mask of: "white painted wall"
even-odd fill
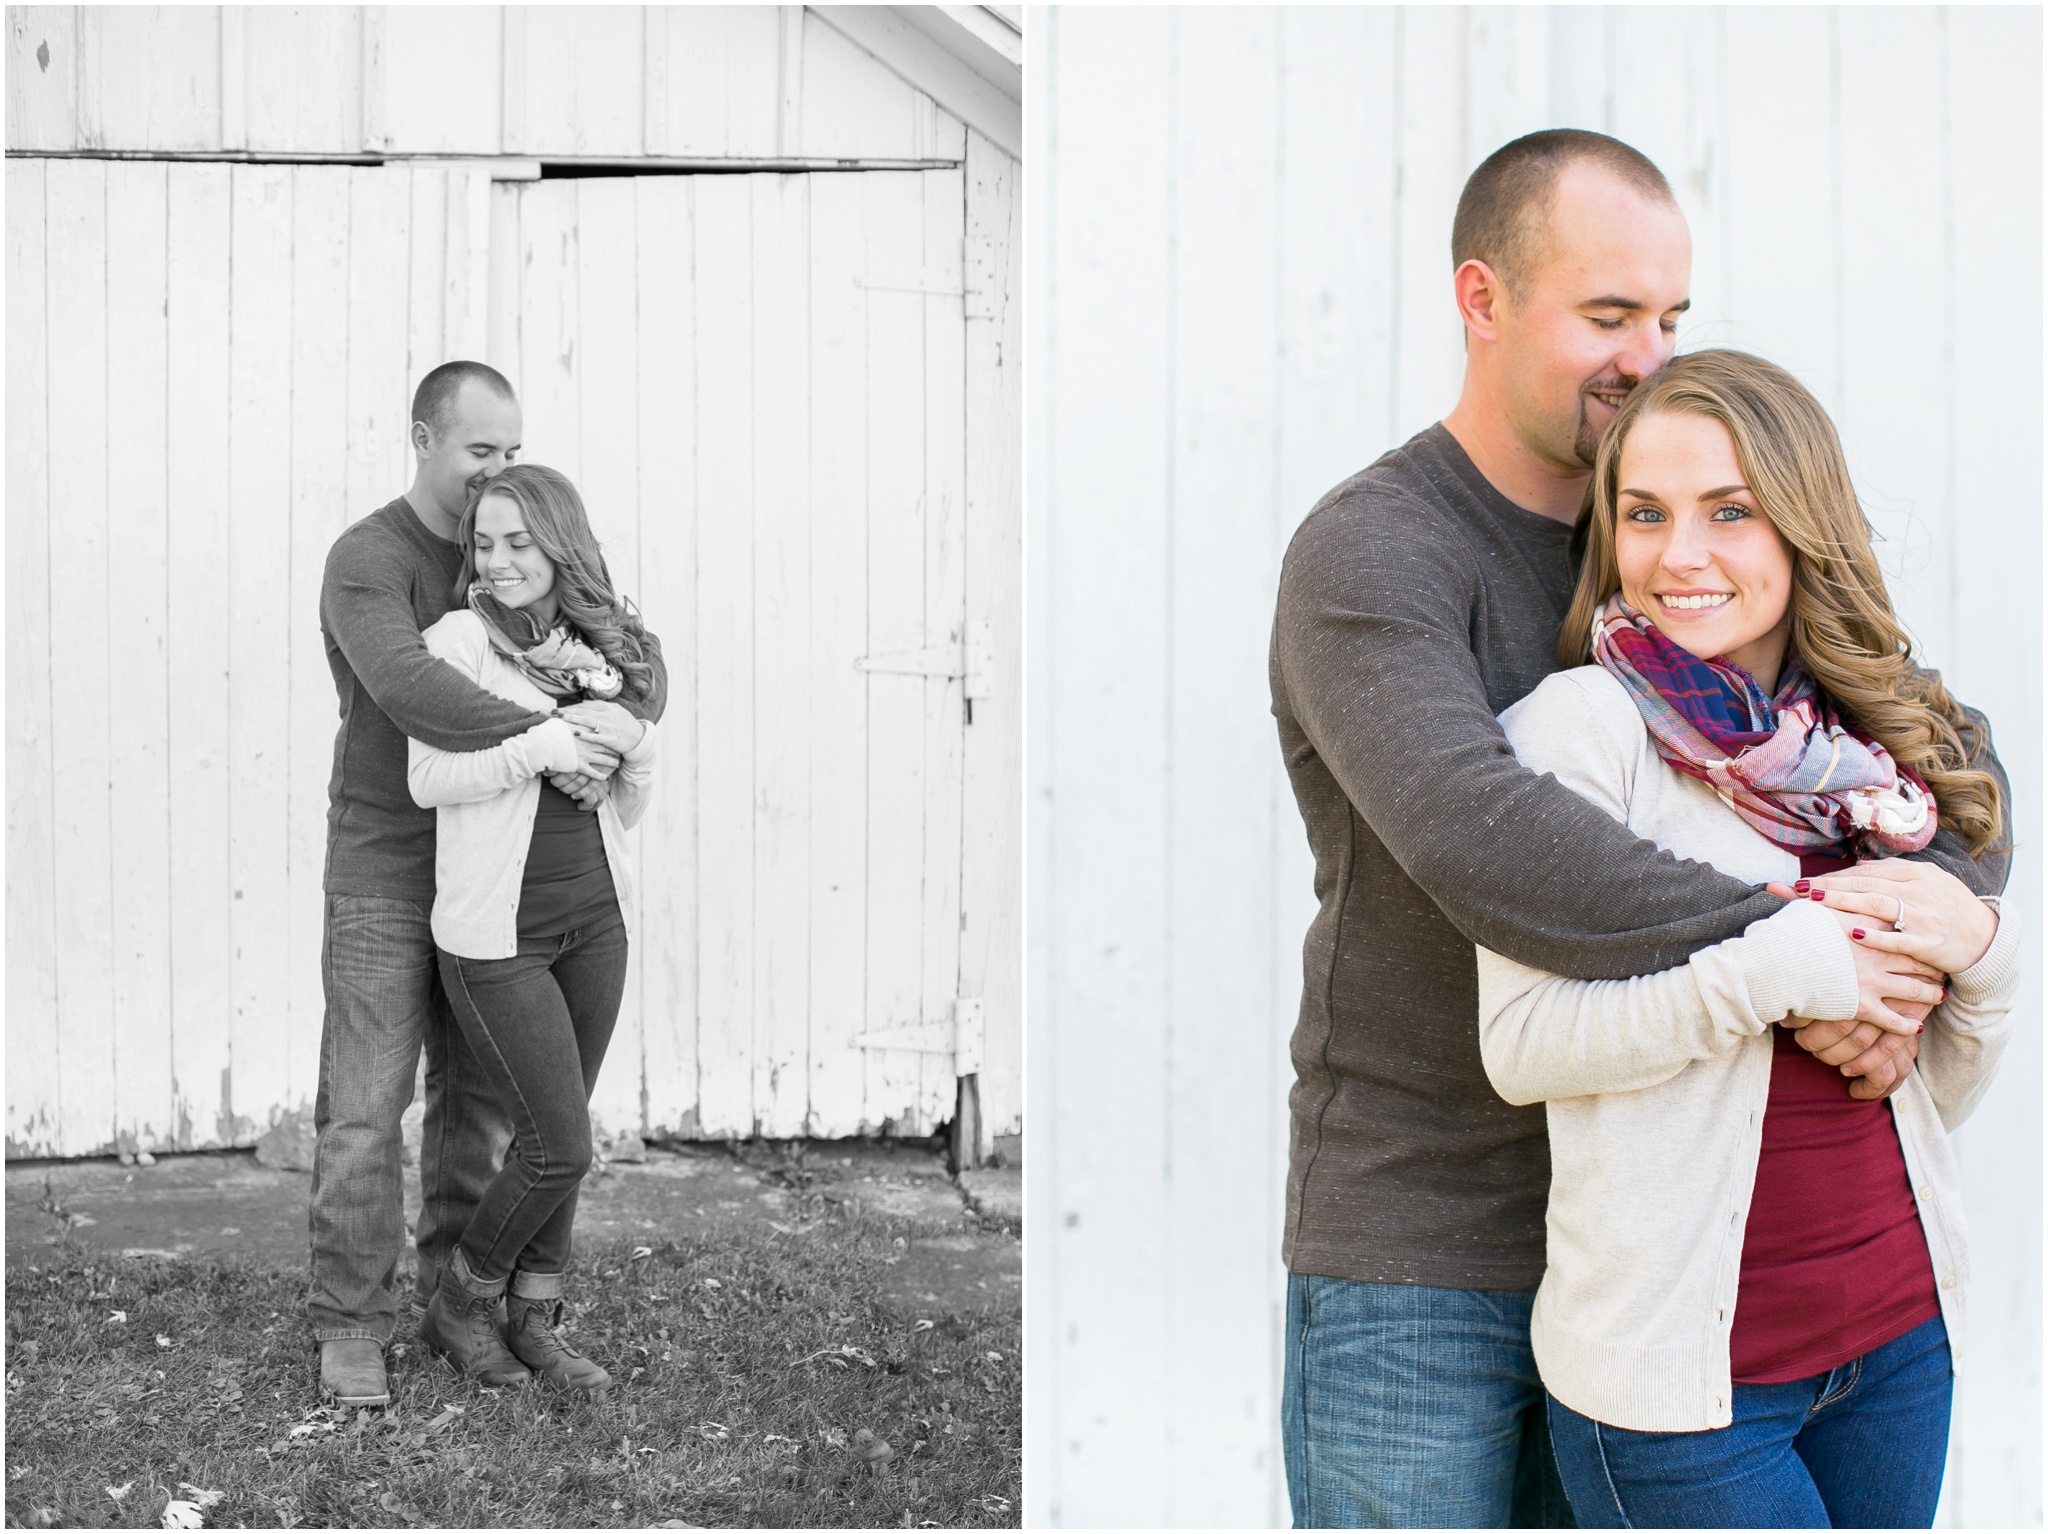
[[[805,123],[852,152],[913,120],[936,164],[854,161],[832,171],[497,181],[475,160],[356,166],[100,157],[109,145],[162,156],[180,143],[175,112],[92,119],[83,151],[7,161],[8,1151],[12,1157],[244,1145],[313,1097],[322,1006],[319,966],[327,782],[338,715],[316,614],[322,566],[335,535],[409,483],[404,414],[416,379],[450,356],[492,361],[522,393],[527,456],[577,481],[617,578],[663,640],[671,674],[662,784],[638,839],[645,895],[620,1032],[594,1104],[606,1126],[706,1137],[926,1133],[955,1111],[955,1070],[978,1074],[982,1153],[1021,1127],[1021,633],[1016,161],[829,28],[803,41]],[[774,117],[792,44],[765,16],[631,11],[634,39],[677,43],[669,63]],[[9,71],[100,79],[148,42],[175,55],[193,15],[9,11]],[[269,67],[340,26],[376,32],[371,11],[314,8],[267,42]],[[312,132],[313,92],[283,121],[240,139],[276,151]],[[192,44],[151,88],[205,95],[204,49]],[[954,1049],[957,999],[981,1002],[975,1062]],[[282,21],[210,8],[207,35]],[[560,125],[596,132],[601,104],[575,98]],[[532,79],[555,90],[591,61],[578,54]],[[969,637],[985,630],[973,713],[967,709]],[[531,31],[562,19],[538,9],[514,23]]]
[[[2040,16],[2036,8],[1073,8],[1044,11],[1027,65],[1030,238],[1028,944],[1031,1113],[1028,1521],[1069,1525],[1265,1525],[1287,1519],[1277,1423],[1286,1056],[1312,899],[1307,848],[1277,752],[1264,667],[1278,564],[1292,529],[1322,491],[1449,410],[1462,368],[1448,257],[1450,219],[1465,174],[1503,141],[1544,126],[1588,126],[1632,141],[1665,169],[1694,229],[1694,303],[1680,346],[1741,345],[1793,367],[1834,413],[1883,547],[1895,599],[1926,657],[1992,719],[2017,795],[2016,913],[2037,949],[2041,878]],[[2040,1522],[2041,988],[2030,975],[2003,1080],[1958,1138],[1974,1232],[1976,1278],[1942,1522],[1973,1527]]]

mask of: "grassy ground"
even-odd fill
[[[6,1273],[6,1509],[9,1526],[156,1527],[181,1486],[222,1495],[203,1512],[208,1526],[944,1526],[1017,1526],[1021,1487],[1021,1364],[1018,1320],[895,1317],[868,1298],[919,1226],[830,1210],[790,1230],[740,1230],[701,1245],[617,1243],[579,1256],[568,1338],[620,1382],[603,1403],[541,1387],[491,1392],[464,1381],[414,1343],[404,1319],[391,1360],[391,1409],[349,1414],[320,1407],[299,1274],[233,1263],[123,1259],[65,1249]]]

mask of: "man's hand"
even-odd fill
[[[1789,1017],[1780,1025],[1793,1029],[1795,1042],[1824,1063],[1837,1067],[1850,1080],[1849,1095],[1862,1100],[1879,1100],[1893,1093],[1913,1071],[1917,1055],[1919,1036],[1888,1033],[1872,1024],[1853,1020],[1809,1020]],[[1924,1016],[1926,1008],[1908,1002],[1900,1007],[1903,1012]]]
[[[616,768],[620,760],[618,753],[578,730],[576,742],[578,761],[578,771],[585,776],[597,779],[607,779]]]
[[[591,700],[557,709],[558,716],[570,721],[580,736],[587,736],[621,756],[638,745],[645,733],[645,724],[616,702]]]
[[[553,772],[546,775],[553,786],[576,802],[581,810],[593,813],[609,794],[610,786],[608,780],[592,777],[579,772]]]

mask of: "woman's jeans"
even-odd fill
[[[1938,1316],[1845,1365],[1793,1383],[1733,1386],[1731,1425],[1690,1433],[1637,1432],[1596,1423],[1550,1397],[1550,1425],[1559,1468],[1581,1527],[1736,1528],[1931,1528],[1946,1458],[1952,1384],[1950,1354],[1944,1325]]]
[[[513,958],[483,961],[441,953],[441,974],[457,1020],[497,1092],[512,1126],[512,1144],[503,1168],[490,1184],[456,1245],[470,1273],[482,1286],[495,1289],[517,1273],[515,1292],[535,1298],[557,1298],[567,1266],[579,1186],[592,1161],[592,1137],[588,1103],[618,1015],[627,971],[628,937],[616,908],[606,918],[557,936],[521,939]]]
[[[1572,1517],[1551,1458],[1529,1328],[1534,1291],[1476,1291],[1289,1275],[1281,1420],[1288,1489],[1296,1528],[1570,1527]]]

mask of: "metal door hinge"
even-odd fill
[[[953,1055],[955,1076],[977,1074],[981,1068],[984,1045],[984,1004],[980,997],[956,997],[951,1021],[931,1021],[866,1032],[851,1040],[853,1048],[884,1049]]]
[[[855,658],[854,668],[862,673],[918,676],[965,680],[964,695],[969,700],[989,698],[992,694],[993,644],[991,619],[973,619],[968,621],[965,641],[920,649],[885,653]]]

